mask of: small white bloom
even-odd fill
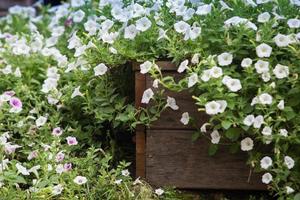
[[[223,74],[222,68],[215,66],[211,68],[210,71],[210,76],[214,78],[218,78],[222,76]]]
[[[261,94],[260,94],[258,98],[259,98],[259,102],[264,105],[268,105],[272,104],[273,98],[272,96],[267,93],[263,93]]]
[[[206,82],[210,80],[211,76],[211,71],[209,68],[208,70],[204,70],[200,78],[203,82]]]
[[[189,122],[189,113],[188,112],[184,112],[182,115],[181,119],[180,120],[181,123],[185,125],[187,125]]]
[[[57,184],[59,185],[53,186],[52,190],[52,194],[54,195],[58,195],[61,194],[62,190],[63,190],[63,186],[61,184]]]
[[[241,141],[241,150],[244,151],[249,151],[253,149],[254,144],[252,139],[248,137],[244,139]]]
[[[207,131],[206,127],[210,125],[209,123],[205,123],[201,126],[200,130],[202,133],[206,133]]]
[[[287,137],[288,135],[288,131],[285,129],[279,129],[279,134],[284,137]]]
[[[122,175],[127,177],[131,174],[130,173],[126,168],[126,170],[122,170],[121,173]]]
[[[19,162],[18,164],[17,162],[16,167],[18,171],[18,173],[22,173],[21,174],[26,176],[31,174],[29,172],[24,166],[22,166]]]
[[[265,173],[262,177],[262,182],[265,184],[269,184],[271,182],[273,178],[271,174],[269,173]]]
[[[72,99],[78,96],[83,96],[83,95],[80,91],[80,86],[79,86],[75,88],[71,96]]]
[[[175,31],[179,33],[185,33],[190,29],[190,25],[183,21],[178,21],[180,22],[176,22],[174,25]]]
[[[243,123],[247,126],[251,126],[253,124],[255,119],[254,115],[247,115],[244,120]]]
[[[230,91],[235,92],[236,92],[242,89],[242,86],[239,79],[235,79],[229,78],[231,79],[227,79],[225,82],[227,83],[225,84]]]
[[[289,194],[293,193],[295,190],[289,186],[286,186],[286,193]]]
[[[260,45],[256,47],[256,50],[257,56],[261,58],[266,57],[270,57],[270,56],[272,52],[272,47],[264,43],[260,44]]]
[[[153,98],[154,94],[154,93],[150,87],[149,89],[145,90],[142,97],[141,103],[148,104],[151,98]]]
[[[257,73],[260,74],[261,74],[265,73],[269,71],[269,62],[261,60],[258,60],[255,64],[255,68]]]
[[[227,52],[225,52],[223,53],[219,55],[218,54],[217,60],[218,58],[218,62],[220,66],[227,66],[231,64],[233,59],[233,55]]]
[[[138,33],[138,29],[137,31],[135,24],[134,26],[133,24],[125,28],[124,33],[124,37],[125,39],[129,39],[133,40],[136,36]]]
[[[264,13],[259,14],[258,19],[257,21],[261,23],[264,23],[269,21],[271,17],[271,16],[268,12],[264,12]]]
[[[145,74],[149,72],[153,64],[149,61],[146,61],[140,65],[140,72],[141,74]]]
[[[262,78],[264,82],[266,82],[270,81],[271,77],[270,73],[269,72],[265,72],[261,74],[261,78]]]
[[[188,67],[188,60],[187,59],[182,62],[181,63],[179,66],[177,71],[180,73],[181,73],[187,69]]]
[[[79,185],[85,184],[87,182],[87,178],[83,176],[76,176],[73,181],[75,183]]]
[[[221,137],[218,131],[216,130],[215,130],[210,134],[211,136],[211,143],[216,144],[218,144],[220,140]]]
[[[274,38],[274,40],[277,46],[280,47],[285,47],[289,45],[290,44],[290,40],[288,36],[284,35],[279,33],[280,34],[277,34]]]
[[[264,119],[262,115],[257,115],[259,116],[255,117],[253,125],[254,128],[260,128],[263,123],[264,123]]]
[[[149,29],[150,28],[152,23],[151,22],[147,17],[144,17],[136,21],[136,29],[143,32]]]
[[[114,182],[116,185],[120,185],[121,184],[123,180],[121,179],[117,179],[119,180],[115,180]]]
[[[288,26],[291,28],[300,28],[300,20],[298,19],[289,19],[287,22]]]
[[[164,190],[160,188],[159,188],[155,190],[155,194],[158,194],[156,195],[161,196],[164,192]]]
[[[94,68],[94,74],[95,76],[99,76],[104,75],[107,71],[108,69],[106,65],[102,63],[98,65]]]
[[[196,53],[197,54],[194,54],[191,60],[191,63],[196,64],[200,63],[199,62],[199,60],[200,54]]]
[[[273,72],[275,74],[276,78],[281,79],[288,77],[289,73],[289,68],[290,67],[279,64],[277,64],[274,69]]]
[[[166,107],[169,107],[174,110],[178,110],[179,108],[177,104],[176,105],[176,101],[175,98],[171,97],[168,96],[167,98],[167,102]]]
[[[152,87],[154,88],[158,88],[159,80],[157,79],[156,78],[153,82]]]
[[[198,75],[196,73],[192,73],[192,75],[188,77],[188,88],[189,88],[195,85],[198,81]]]
[[[284,157],[284,161],[285,165],[289,168],[287,169],[292,169],[294,167],[295,163],[294,158],[293,160],[290,156],[286,156]]]
[[[247,68],[251,66],[252,64],[252,59],[250,58],[244,58],[241,63],[241,65],[243,68]]]
[[[256,3],[259,4],[263,4],[273,1],[271,0],[256,0]]]
[[[77,23],[81,22],[85,16],[85,12],[81,11],[83,10],[80,10],[76,11],[73,15],[73,21]]]
[[[206,15],[210,13],[211,13],[212,7],[212,5],[210,4],[203,4],[205,5],[200,5],[197,9],[197,11],[195,13],[198,15]]]
[[[277,108],[281,110],[284,110],[285,106],[284,104],[284,100],[279,100],[281,101],[277,104]]]
[[[265,126],[262,131],[262,134],[266,136],[268,136],[272,135],[272,128],[268,126]]]
[[[219,113],[221,106],[220,104],[215,101],[213,101],[206,103],[205,106],[206,113],[210,115],[215,115]]]
[[[271,158],[268,156],[263,157],[260,161],[260,165],[262,169],[267,169],[272,166],[273,162]]]
[[[47,118],[43,116],[40,116],[35,122],[37,127],[41,127],[42,126],[47,122]]]

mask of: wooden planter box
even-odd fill
[[[7,14],[7,10],[11,7],[17,5],[24,6],[28,6],[32,5],[35,1],[36,0],[0,0],[0,16],[2,16],[6,14]]]
[[[252,173],[250,167],[246,165],[247,154],[242,152],[235,154],[230,154],[228,149],[221,146],[215,156],[208,156],[209,140],[202,138],[193,143],[191,138],[194,130],[191,126],[185,126],[180,123],[181,114],[188,111],[191,116],[197,119],[197,123],[200,125],[207,122],[207,116],[202,112],[198,112],[191,95],[186,92],[179,93],[167,92],[167,95],[175,98],[180,110],[174,111],[168,108],[163,112],[159,120],[152,124],[151,128],[146,128],[142,126],[137,127],[136,132],[136,176],[144,178],[151,184],[157,186],[173,186],[183,189],[219,189],[242,190],[265,190],[266,186],[261,183],[261,175]],[[133,68],[135,71],[135,107],[142,107],[146,105],[141,104],[141,99],[145,89],[152,87],[152,80],[149,75],[144,75],[140,73],[139,63],[134,63]],[[162,70],[163,74],[178,77],[177,68],[173,63],[160,61],[156,63]]]

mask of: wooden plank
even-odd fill
[[[15,6],[13,5],[28,6],[32,4],[33,4],[33,0],[0,0],[0,10],[6,10],[10,7]]]
[[[174,130],[148,130],[146,141],[147,141],[146,178],[150,183],[156,186],[175,186],[182,189],[219,189],[242,190],[265,190],[266,186],[262,184],[260,174],[252,174],[250,178],[250,182],[248,182],[250,171],[250,167],[245,164],[246,162],[247,154],[242,152],[238,154],[230,154],[226,148],[222,147],[215,156],[212,157],[208,155],[208,147],[210,142],[206,139],[200,139],[193,143],[191,140],[192,131]]]

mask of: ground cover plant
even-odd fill
[[[139,124],[149,125],[156,120],[164,109],[178,110],[176,99],[163,95],[166,89],[176,91],[188,90],[195,100],[200,112],[205,112],[212,117],[202,126],[193,138],[206,137],[211,144],[210,154],[217,153],[218,145],[230,145],[232,152],[247,151],[249,156],[248,164],[257,171],[265,172],[261,181],[268,186],[271,195],[278,199],[299,199],[300,176],[299,155],[299,102],[300,87],[299,80],[300,48],[300,2],[296,0],[230,0],[226,1],[194,0],[131,1],[121,0],[73,0],[51,8],[37,4],[33,7],[11,7],[8,15],[0,19],[1,40],[0,63],[0,113],[1,128],[0,145],[1,156],[0,175],[1,195],[11,199],[143,199],[176,199],[172,191],[154,190],[139,179],[133,181],[126,169],[129,163],[112,161],[123,156],[114,142],[122,133],[132,131]],[[145,104],[152,103],[149,109],[135,109],[133,102],[131,67],[133,61],[141,62],[140,72],[150,74],[155,80],[152,88],[146,90],[141,101]],[[186,76],[177,83],[172,77],[164,76],[155,64],[156,60],[171,60],[178,64],[178,72]],[[185,125],[192,121],[188,113],[184,112],[180,121]]]

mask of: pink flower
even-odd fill
[[[6,95],[12,96],[11,97],[15,95],[15,92],[13,91],[7,91],[3,93]]]
[[[38,156],[38,152],[37,151],[34,151],[30,152],[30,153],[27,158],[28,160],[32,160],[32,159],[37,157]]]
[[[64,165],[64,170],[67,171],[73,170],[72,169],[72,163],[67,163],[65,164]]]
[[[13,108],[17,109],[21,109],[22,107],[22,103],[20,99],[15,97],[12,97],[10,100],[10,104]]]
[[[57,136],[58,136],[62,135],[63,131],[60,127],[57,127],[53,129],[52,134],[52,135]]]
[[[73,22],[72,18],[67,18],[69,19],[66,19],[64,23],[65,27],[69,27],[72,26]]]
[[[56,162],[60,162],[64,160],[64,158],[65,154],[63,152],[59,152],[58,154],[57,152],[56,159],[55,157]]]
[[[78,144],[76,137],[74,137],[68,136],[66,139],[69,146],[76,145]]]

